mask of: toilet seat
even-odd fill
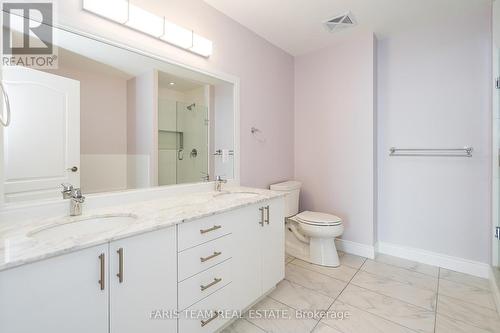
[[[319,226],[337,226],[343,224],[340,218],[334,215],[324,213],[308,211],[303,211],[305,212],[300,213],[295,216],[297,222],[298,222],[310,225]]]

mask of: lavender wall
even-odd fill
[[[344,239],[372,246],[374,242],[375,206],[374,198],[375,184],[374,165],[375,161],[374,100],[374,38],[372,33],[361,32],[353,35],[349,40],[325,49],[296,58],[295,75],[295,178],[303,182],[301,197],[301,210],[311,210],[332,213],[342,218],[345,225]]]
[[[406,247],[411,247],[486,263],[490,263],[491,229],[490,215],[491,167],[491,24],[491,3],[482,1],[465,12],[451,10],[446,17],[412,29],[393,34],[390,38],[379,40],[378,59],[379,171],[379,241]],[[473,158],[396,158],[387,156],[390,146],[405,147],[462,147],[466,145],[474,147]]]
[[[214,55],[207,59],[194,55],[129,29],[92,15],[81,10],[81,0],[58,0],[57,5],[59,22],[65,25],[174,59],[183,63],[205,69],[222,71],[239,77],[241,81],[240,106],[241,184],[250,186],[265,187],[274,182],[293,178],[293,129],[294,125],[293,108],[293,100],[294,61],[292,57],[200,0],[148,0],[134,1],[146,9],[166,17],[177,24],[193,29],[214,42]],[[266,138],[266,143],[257,142],[249,133],[252,125],[262,130]]]

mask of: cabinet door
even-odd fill
[[[0,272],[0,333],[28,333],[39,332],[62,333],[108,333],[108,286],[105,282],[103,291],[99,282],[101,275],[101,265],[99,255],[104,254],[104,260],[108,260],[107,251],[108,245],[103,245]],[[104,281],[107,281],[106,269],[104,269]]]
[[[166,229],[152,232],[110,243],[110,333],[147,333],[160,332],[164,333],[177,332],[177,319],[166,319],[160,316],[172,314],[177,308],[177,264],[176,235],[175,226]],[[120,280],[119,273],[123,279]]]
[[[265,228],[260,224],[261,216],[259,209],[260,205],[254,205],[235,211],[233,234],[234,245],[233,264],[234,270],[233,274],[234,306],[235,309],[243,309],[250,305],[262,295],[261,274],[261,238]]]
[[[284,278],[284,255],[285,251],[284,236],[284,203],[283,198],[277,198],[268,202],[265,206],[269,206],[266,218],[266,222],[262,232],[261,242],[262,256],[262,287],[264,294],[268,291]]]

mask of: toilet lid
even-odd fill
[[[303,223],[317,225],[338,225],[342,223],[341,219],[334,215],[324,213],[308,211],[301,212],[296,217],[298,221]]]

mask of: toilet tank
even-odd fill
[[[285,201],[285,217],[290,217],[298,214],[299,210],[299,195],[301,186],[301,182],[297,181],[288,181],[284,182],[271,185],[270,188],[271,190],[281,192],[286,192]]]

